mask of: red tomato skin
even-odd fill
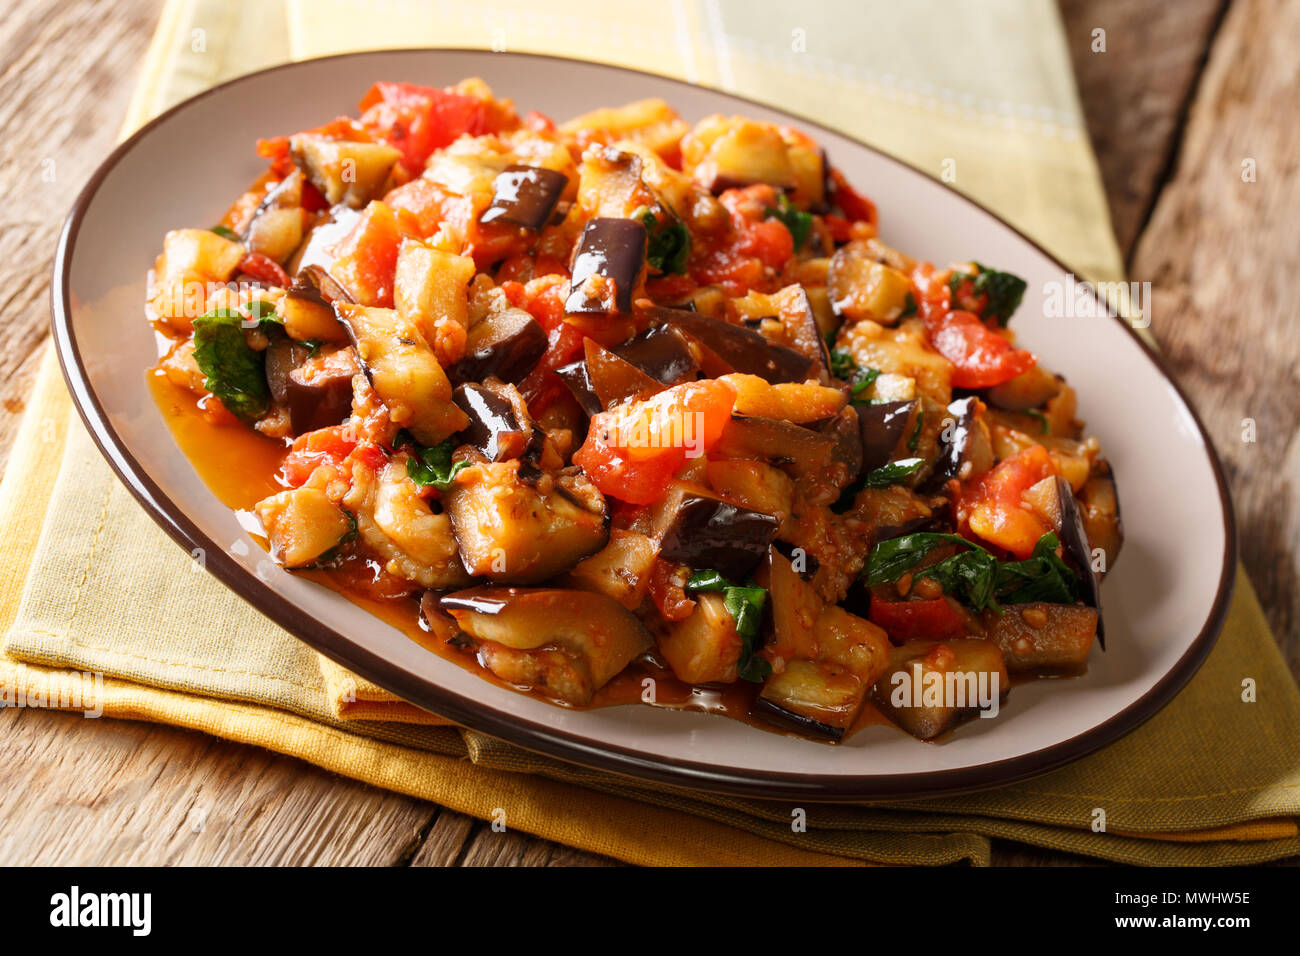
[[[951,385],[962,388],[977,389],[999,385],[1033,368],[1038,360],[1031,352],[1014,347],[1007,338],[991,330],[974,313],[958,310],[926,322],[927,334],[931,345],[955,366]]]
[[[249,253],[239,264],[238,271],[248,275],[255,279],[286,289],[290,283],[289,276],[275,261],[260,253]]]
[[[419,174],[432,151],[450,144],[464,133],[475,131],[482,123],[483,105],[478,101],[458,93],[410,83],[378,82],[371,87],[359,104],[362,111],[361,125],[382,141],[402,152],[404,165],[412,174]]]
[[[1040,445],[1034,445],[999,463],[963,492],[959,511],[966,525],[976,536],[1009,552],[1021,559],[1028,558],[1042,535],[1052,530],[1037,514],[1025,509],[1022,498],[1023,492],[1036,483],[1057,473],[1057,469],[1046,449]]]
[[[298,487],[305,483],[318,466],[325,465],[336,465],[344,460],[357,446],[357,440],[346,425],[338,425],[303,434],[297,438],[281,466],[281,475],[286,484],[292,487]]]
[[[911,640],[942,640],[963,637],[967,634],[966,621],[945,596],[929,600],[899,601],[885,601],[873,594],[870,602],[869,619],[884,630],[894,643],[899,644]]]
[[[586,440],[573,457],[573,461],[584,469],[593,482],[604,494],[632,504],[646,505],[662,499],[667,492],[669,482],[686,461],[688,450],[682,442],[659,444],[667,437],[684,434],[685,426],[679,423],[687,415],[699,415],[698,423],[693,428],[693,454],[703,454],[718,440],[730,417],[735,400],[735,391],[723,382],[705,380],[678,385],[641,402],[636,402],[593,416]],[[645,445],[623,446],[620,439],[644,433],[648,437]],[[637,429],[636,422],[647,422],[646,428]]]

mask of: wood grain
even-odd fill
[[[1149,0],[1061,0],[1060,8],[1089,131],[1105,183],[1114,231],[1126,262],[1167,172],[1167,162],[1173,151],[1208,44],[1227,5],[1226,0],[1182,0],[1177,4],[1160,5]],[[1097,50],[1096,30],[1104,30],[1105,51]]]
[[[1296,249],[1297,130],[1278,119],[1294,115],[1296,68],[1281,40],[1297,34],[1299,8],[1235,0],[1224,17],[1225,0],[1061,0],[1069,44],[1122,248],[1137,277],[1157,282],[1153,324],[1228,460],[1241,514],[1246,561],[1294,668],[1298,657],[1295,543],[1300,540],[1296,368],[1300,347],[1288,267]],[[482,821],[330,774],[304,762],[176,728],[38,711],[0,710],[0,761],[7,785],[0,793],[0,862],[384,865],[604,865],[611,861],[510,831],[498,834]],[[0,21],[0,186],[13,198],[0,212],[0,465],[8,453],[48,320],[48,278],[57,229],[81,184],[112,145],[161,4],[159,0],[122,0],[52,6],[35,0],[10,0]],[[1072,865],[1095,861],[995,840],[995,864]],[[1239,160],[1247,155],[1258,160],[1258,183],[1239,184]],[[1239,419],[1251,415],[1260,424],[1257,444],[1240,442]],[[1107,53],[1091,53],[1091,30],[1107,29]],[[54,160],[54,181],[42,179],[46,159]]]
[[[1200,81],[1171,174],[1133,254],[1132,276],[1153,281],[1152,327],[1180,380],[1194,400],[1223,459],[1236,502],[1243,559],[1293,673],[1300,670],[1300,332],[1300,301],[1294,264],[1300,236],[1300,125],[1295,120],[1300,91],[1300,69],[1289,41],[1300,35],[1300,4],[1258,0],[1235,0],[1227,13]],[[1243,181],[1252,162],[1256,181]],[[1257,440],[1247,441],[1252,422]]]

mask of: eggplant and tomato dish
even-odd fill
[[[1082,673],[1094,640],[1103,641],[1097,589],[1122,542],[1115,483],[1096,439],[1084,436],[1073,389],[1018,343],[1008,325],[1026,282],[979,259],[943,265],[918,261],[878,236],[876,206],[853,188],[816,141],[796,128],[717,114],[690,125],[660,99],[601,109],[561,123],[498,98],[478,79],[448,89],[379,81],[363,96],[356,116],[256,143],[269,166],[214,227],[170,231],[150,275],[147,312],[164,345],[155,376],[186,398],[216,459],[237,439],[265,444],[270,491],[252,506],[276,562],[418,623],[430,646],[493,680],[569,707],[643,701],[711,710],[833,742],[872,720],[890,720],[923,740],[941,735],[972,710],[944,700],[900,704],[890,692],[899,674],[983,675],[1005,691],[1015,680]]]

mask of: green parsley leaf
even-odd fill
[[[647,261],[650,266],[665,274],[672,273],[684,274],[691,247],[691,238],[688,228],[674,215],[670,212],[665,221],[660,222],[653,212],[643,207],[634,212],[634,217],[639,219],[645,227],[648,235]]]
[[[221,236],[226,239],[233,241],[241,241],[239,235],[224,225],[218,225],[211,228],[211,231]]]
[[[851,394],[857,396],[871,386],[882,373],[879,369],[859,367],[849,351],[842,349],[833,349],[830,353],[830,370],[833,376],[849,383]]]
[[[464,460],[452,463],[452,455],[457,445],[455,438],[450,438],[434,446],[422,446],[412,441],[414,454],[407,460],[407,474],[420,487],[432,486],[441,491],[446,491],[460,472],[471,465],[470,461]]]
[[[1043,435],[1050,435],[1050,421],[1045,413],[1036,409],[1028,409],[1023,413],[1039,421]]]
[[[870,587],[892,582],[914,567],[933,549],[945,543],[954,543],[978,550],[982,550],[978,545],[958,535],[934,532],[914,532],[909,534],[879,542],[873,548],[869,555],[864,571],[865,583]]]
[[[995,595],[998,567],[998,561],[989,553],[982,550],[969,550],[951,556],[936,564],[917,573],[916,578],[933,577],[940,583],[944,591],[962,600],[976,611],[982,611],[990,607],[1000,610]]]
[[[248,345],[242,325],[248,318],[241,312],[218,308],[194,320],[194,358],[205,377],[204,387],[219,399],[228,410],[246,422],[259,418],[269,407],[269,390],[265,374],[265,355]]]
[[[750,584],[743,586],[733,585],[717,571],[708,569],[694,571],[686,583],[685,590],[690,591],[722,592],[724,605],[733,619],[737,632],[743,640],[738,665],[738,675],[744,680],[757,683],[764,681],[771,672],[771,663],[755,654],[755,641],[759,634],[767,593],[766,589]]]
[[[972,293],[977,296],[986,294],[987,302],[982,312],[982,318],[995,318],[1001,326],[1005,326],[1021,303],[1027,284],[1025,280],[1013,274],[987,268],[975,262],[976,274],[954,272],[949,279],[949,287],[955,296],[959,291],[961,284],[969,279],[972,283]]]
[[[900,319],[915,316],[918,311],[918,307],[912,292],[906,293],[904,308],[900,315]]]
[[[917,457],[913,457],[890,462],[874,470],[868,474],[863,483],[862,488],[881,488],[901,483],[923,466],[924,459]]]
[[[778,201],[778,208],[765,207],[764,218],[776,218],[785,226],[791,234],[795,251],[800,250],[808,240],[813,224],[813,218],[811,214],[799,210],[791,205],[788,198],[785,194],[780,194]]]
[[[924,413],[924,409],[918,409],[916,418],[916,422],[914,430],[908,441],[907,446],[909,451],[915,451],[919,443],[922,432]]]
[[[274,304],[266,300],[255,300],[246,307],[250,317],[258,322],[260,327],[265,328],[269,326],[283,326],[283,320],[277,313]]]
[[[1080,589],[1079,577],[1056,553],[1060,541],[1054,532],[1048,532],[1039,539],[1030,558],[1023,561],[1001,563],[998,570],[997,592],[1000,598],[1007,603],[1014,604],[1037,602],[1073,604]]]

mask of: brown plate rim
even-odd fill
[[[235,593],[292,634],[348,668],[405,699],[460,724],[533,752],[603,771],[677,787],[750,797],[838,802],[952,795],[1016,783],[1071,763],[1121,738],[1158,712],[1193,677],[1211,651],[1224,624],[1234,586],[1238,547],[1235,516],[1223,469],[1201,418],[1162,358],[1119,316],[1118,321],[1190,413],[1214,475],[1224,524],[1225,554],[1215,599],[1205,623],[1182,657],[1137,701],[1093,727],[1067,740],[1017,756],[955,769],[899,774],[827,775],[720,769],[706,763],[649,756],[639,751],[538,724],[503,711],[485,710],[476,700],[442,688],[400,668],[322,624],[243,569],[186,517],[179,505],[168,498],[126,448],[90,385],[72,326],[70,262],[84,215],[105,177],[152,128],[195,103],[240,84],[308,63],[396,55],[488,53],[471,48],[403,48],[352,52],[277,65],[228,80],[187,99],[156,116],[116,147],[94,172],[76,200],[59,236],[51,284],[52,330],[62,371],[79,413],[95,443],[121,481],[162,529],[186,550],[205,548],[207,569]],[[806,128],[834,133],[881,157],[933,181],[925,172],[853,136],[745,96],[714,90],[736,101],[779,113]],[[689,88],[696,85],[657,73],[549,54],[493,52],[493,56],[556,61],[644,76]],[[1031,238],[976,201],[950,189],[953,195],[1007,228],[1067,274],[1071,270]]]

